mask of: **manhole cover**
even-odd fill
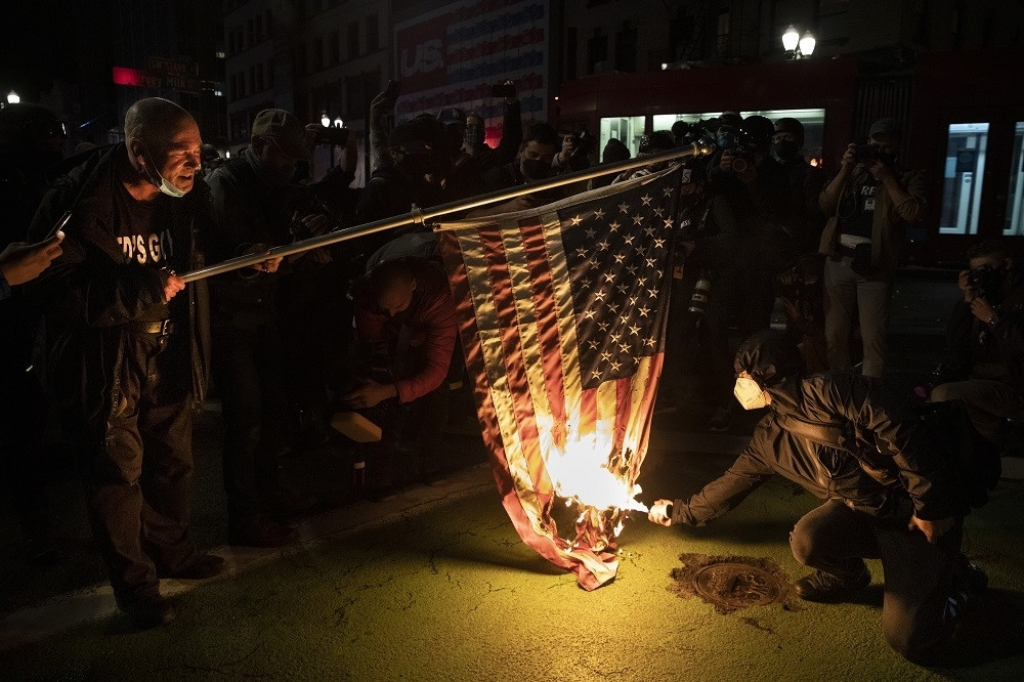
[[[771,573],[749,564],[734,562],[708,564],[694,573],[693,580],[695,591],[706,600],[729,609],[745,608],[750,606],[771,604],[778,600],[780,591],[777,579]]]

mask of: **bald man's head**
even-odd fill
[[[392,317],[406,310],[411,305],[416,286],[416,279],[408,263],[401,261],[388,261],[377,266],[370,275],[369,286],[376,298],[376,302],[381,311]]]
[[[155,97],[140,100],[131,106],[125,117],[125,134],[131,163],[150,182],[173,196],[180,196],[193,188],[195,172],[200,168],[201,137],[198,126],[190,113],[170,100]]]

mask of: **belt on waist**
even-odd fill
[[[170,319],[147,322],[133,322],[128,325],[129,330],[134,333],[158,336],[166,336],[174,333],[176,328],[175,323]]]
[[[838,252],[840,256],[848,257],[853,258],[856,253],[856,249],[852,247],[848,247],[839,243],[838,248]]]

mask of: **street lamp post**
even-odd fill
[[[816,40],[813,34],[808,30],[801,36],[799,32],[795,26],[789,25],[781,37],[784,49],[789,54],[792,59],[798,59],[810,57],[815,48]]]
[[[20,102],[20,97],[15,91],[11,90],[7,95],[7,104],[16,104]]]

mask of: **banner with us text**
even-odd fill
[[[445,107],[459,107],[480,113],[489,129],[501,126],[502,100],[491,97],[491,86],[509,79],[515,80],[524,120],[547,120],[549,17],[549,0],[463,0],[443,5],[438,9],[395,24],[394,47],[395,78],[400,82],[400,93],[396,105],[397,120],[407,120],[421,113],[436,114]]]

